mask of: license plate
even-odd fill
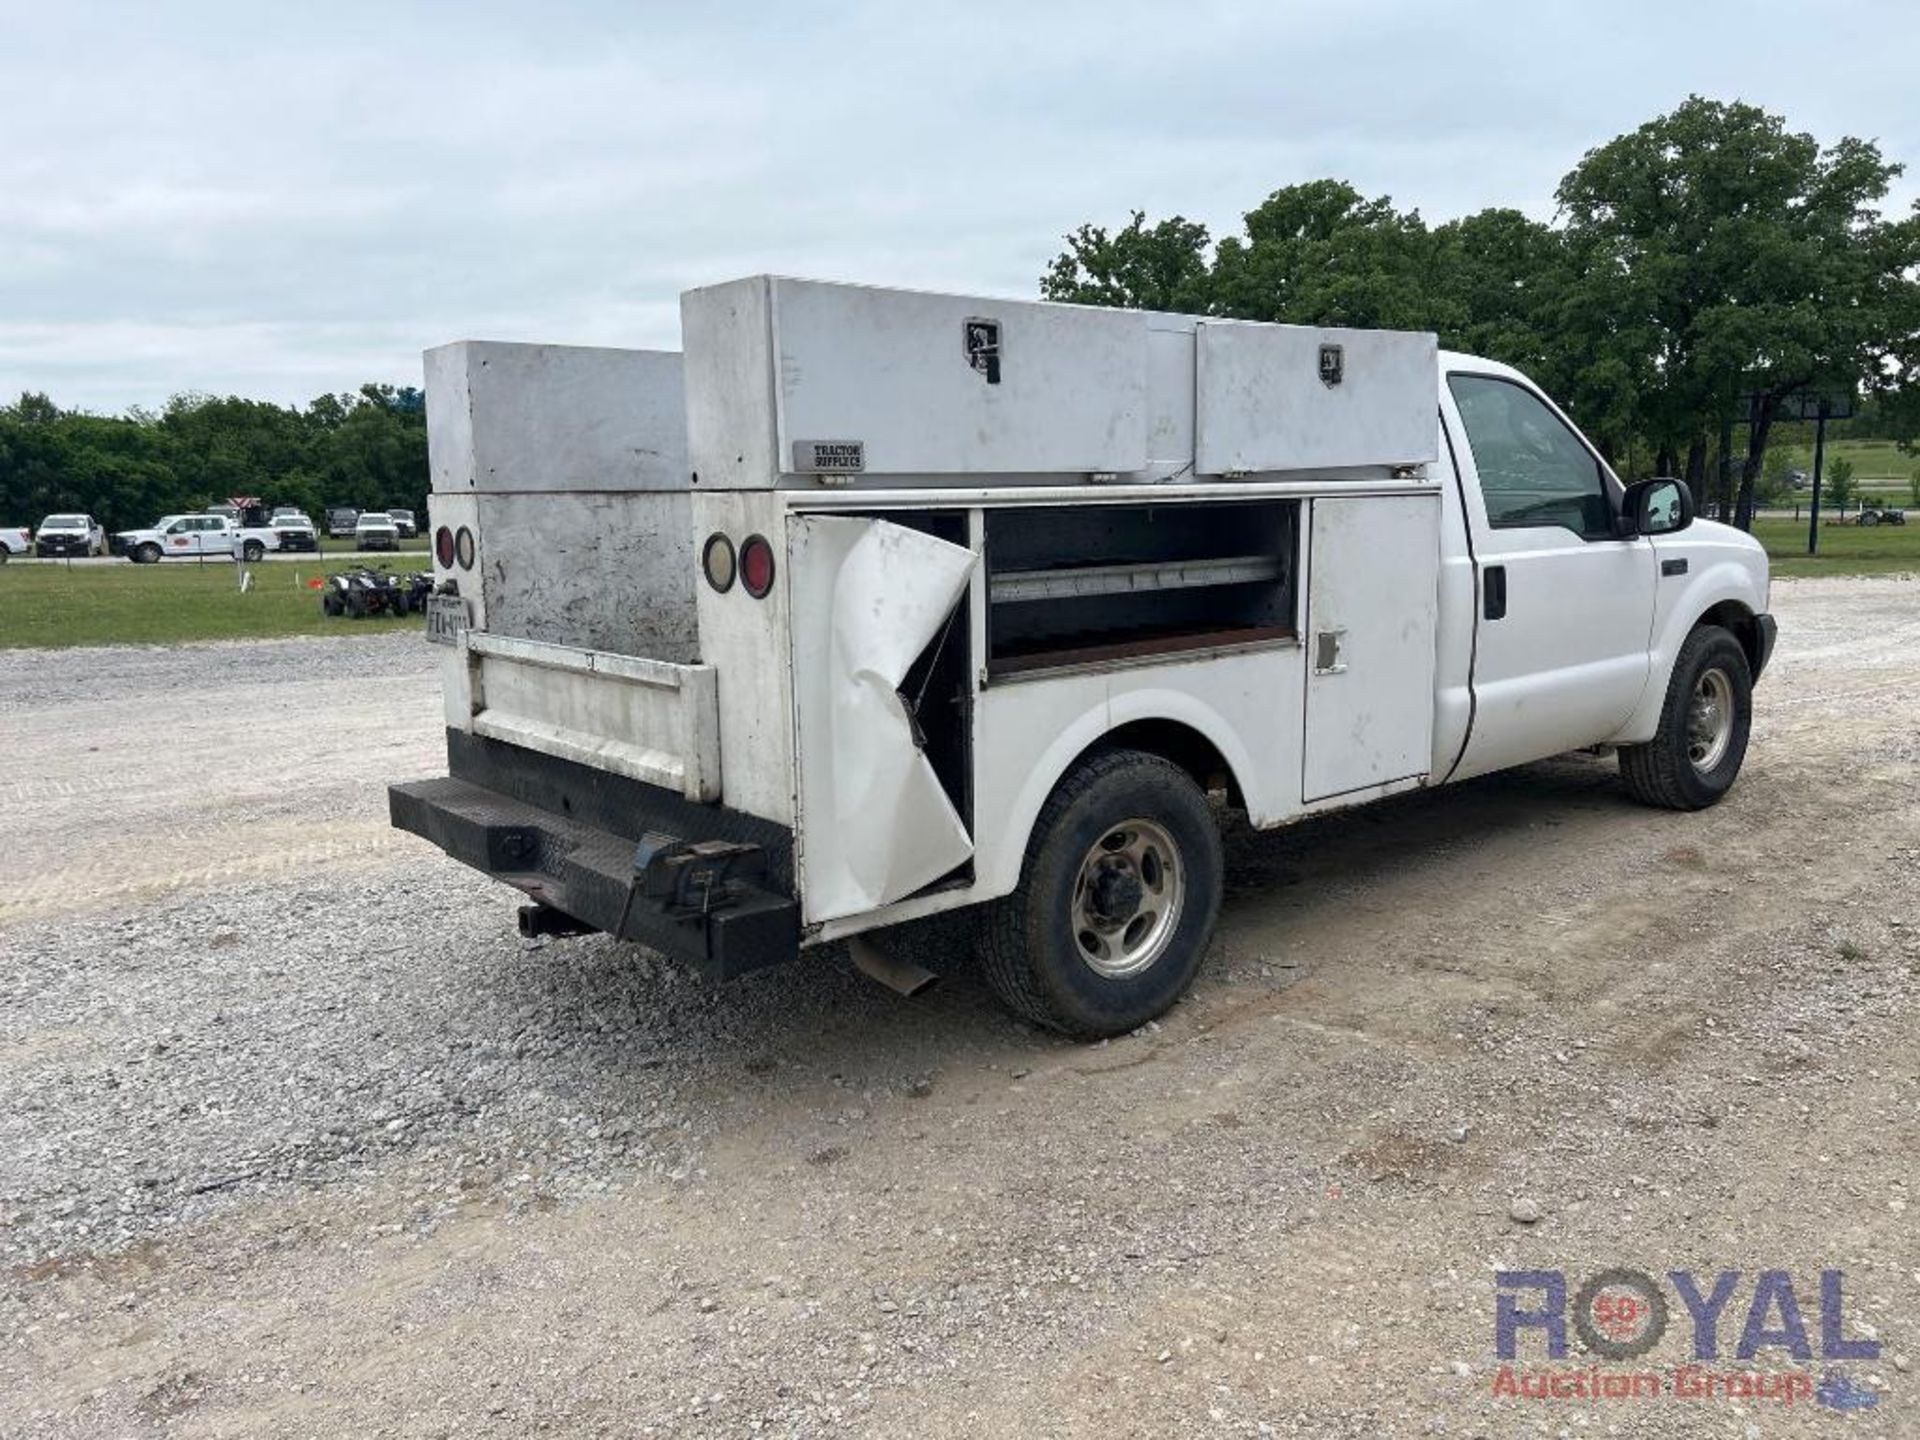
[[[468,620],[464,599],[456,595],[433,595],[428,597],[426,638],[434,644],[457,645],[459,635],[467,628]]]

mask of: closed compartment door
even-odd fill
[[[1308,803],[1422,776],[1430,767],[1439,511],[1437,495],[1318,499],[1311,505],[1306,663],[1308,667],[1302,798]]]

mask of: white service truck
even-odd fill
[[[251,562],[261,561],[268,552],[281,549],[281,537],[261,516],[236,519],[229,514],[209,511],[185,515],[162,516],[149,527],[115,533],[111,548],[136,563],[154,563],[173,558],[203,558],[216,555]]]
[[[983,974],[1019,1015],[1079,1037],[1131,1030],[1171,1006],[1199,967],[1220,907],[1223,853],[1210,793],[1267,827],[1572,751],[1613,747],[1632,796],[1679,811],[1711,805],[1734,783],[1747,745],[1752,690],[1773,645],[1765,553],[1743,532],[1696,519],[1686,486],[1669,478],[1624,485],[1558,407],[1511,367],[1438,351],[1433,335],[1270,325],[755,277],[683,296],[683,354],[461,342],[426,355],[436,586],[429,631],[450,644],[444,677],[450,775],[390,788],[392,821],[525,892],[528,932],[608,931],[730,977],[842,939],[869,973],[911,990],[920,974],[885,948],[885,927],[971,906]]]

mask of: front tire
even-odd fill
[[[1029,1021],[1074,1037],[1092,1039],[1128,1033],[1165,1012],[1188,987],[1203,958],[1219,912],[1223,867],[1220,833],[1203,792],[1183,770],[1157,755],[1112,749],[1083,760],[1060,781],[1033,826],[1017,890],[987,907],[980,933],[980,956],[987,983],[1008,1008]]]
[[[1621,747],[1619,765],[1630,794],[1643,804],[1694,812],[1716,803],[1730,789],[1741,768],[1748,743],[1751,719],[1751,673],[1746,654],[1734,636],[1722,627],[1709,625],[1696,628],[1685,640],[1673,666],[1655,737],[1645,744]]]
[[[132,558],[135,563],[143,563],[147,564],[158,563],[163,556],[159,546],[151,542],[147,542],[140,545],[133,551]]]

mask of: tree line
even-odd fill
[[[424,517],[429,484],[424,398],[419,388],[369,384],[352,393],[322,395],[304,407],[194,394],[177,396],[157,412],[137,408],[118,418],[62,409],[43,395],[30,393],[0,409],[0,519],[11,524],[37,524],[44,515],[66,511],[90,513],[114,530],[145,525],[165,513],[196,511],[234,496],[256,496],[273,504],[294,504],[316,519],[328,504],[381,509],[404,505]]]
[[[1072,232],[1040,283],[1046,299],[1282,322],[1436,330],[1443,345],[1518,365],[1558,399],[1623,474],[1678,474],[1722,514],[1749,514],[1769,445],[1799,392],[1846,392],[1864,397],[1858,431],[1911,443],[1920,430],[1920,219],[1881,213],[1891,182],[1903,171],[1871,142],[1847,137],[1827,146],[1756,106],[1697,98],[1587,153],[1557,186],[1552,223],[1499,207],[1436,225],[1337,179],[1284,186],[1244,216],[1244,232],[1214,240],[1205,226],[1177,216],[1150,222],[1142,211],[1117,231],[1089,223]]]

